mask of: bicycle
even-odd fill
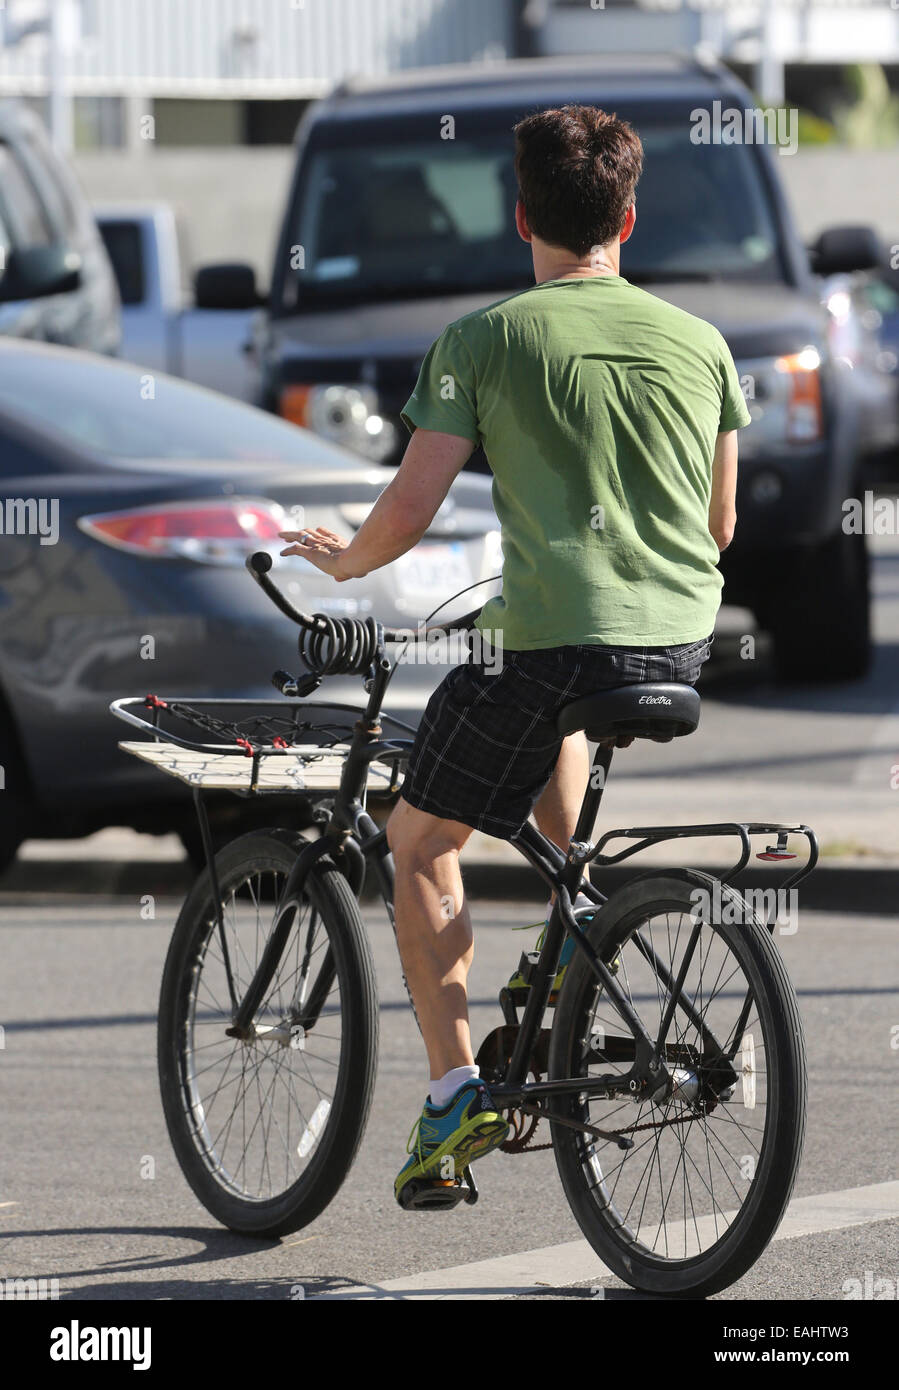
[[[557,894],[541,949],[521,956],[521,985],[499,992],[503,1022],[483,1039],[476,1058],[494,1101],[511,1122],[507,1153],[552,1147],[566,1199],[586,1238],[609,1269],[634,1288],[676,1297],[705,1297],[738,1279],[766,1248],[786,1208],[801,1157],[806,1108],[806,1059],[797,999],[766,922],[732,885],[750,859],[754,834],[778,836],[757,858],[790,860],[789,835],[806,837],[809,857],[781,885],[790,889],[813,870],[819,850],[808,826],[740,822],[616,829],[591,840],[617,740],[685,737],[699,725],[700,697],[690,685],[643,683],[599,691],[563,707],[557,724],[562,735],[583,729],[596,747],[575,833],[565,852],[527,823],[511,842]],[[319,1216],[346,1179],[364,1133],[373,1093],[378,1042],[378,997],[372,958],[357,902],[370,869],[393,925],[393,866],[386,837],[367,810],[368,796],[395,796],[414,739],[384,735],[382,721],[410,735],[415,731],[380,709],[393,668],[384,648],[404,636],[370,618],[337,620],[296,610],[269,577],[272,560],[264,551],[246,560],[253,579],[300,629],[299,648],[309,672],[299,678],[278,670],[271,679],[283,696],[304,701],[289,712],[284,702],[163,700],[155,696],[114,701],[110,711],[153,737],[119,745],[191,784],[207,861],[179,913],[165,964],[159,1005],[158,1060],[163,1105],[171,1141],[187,1181],[210,1214],[233,1230],[273,1237],[293,1232]],[[246,797],[292,788],[316,803],[317,839],[281,827],[247,833],[215,854],[202,792],[226,786]],[[651,868],[604,897],[587,870],[619,863],[655,843],[698,836],[734,836],[741,842],[738,862],[720,878],[691,868]],[[409,1210],[445,1210],[479,1196],[469,1167],[458,1175],[407,1184],[400,1203]],[[308,701],[327,675],[362,675],[368,699],[364,707]],[[566,933],[577,945],[554,1004],[552,990]],[[218,740],[211,743],[173,732],[173,721],[198,727]],[[313,721],[321,708],[355,714],[352,724]],[[477,612],[439,628],[445,632],[470,630]],[[531,1143],[541,1121],[549,1122],[549,1143]],[[614,854],[604,850],[614,839],[633,841]],[[238,720],[223,719],[224,706],[240,706]],[[592,906],[572,910],[579,890]]]

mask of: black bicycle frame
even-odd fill
[[[516,1104],[570,1093],[608,1097],[665,1082],[666,1033],[677,1004],[701,1033],[705,1047],[731,1062],[690,1001],[679,994],[702,925],[696,921],[676,981],[639,932],[634,941],[668,992],[669,1002],[657,1039],[650,1037],[613,973],[597,955],[574,916],[573,901],[579,890],[600,907],[608,900],[583,874],[588,863],[613,864],[663,839],[734,834],[741,840],[741,858],[722,880],[725,884],[746,866],[751,850],[750,833],[794,831],[806,835],[811,849],[807,863],[787,879],[782,887],[792,886],[810,873],[817,859],[817,842],[809,827],[737,822],[693,826],[633,828],[608,831],[594,847],[591,840],[613,754],[611,745],[595,746],[588,783],[567,855],[528,822],[511,841],[555,893],[555,903],[531,981],[527,1000],[503,1081],[491,1084],[491,1095],[500,1109],[514,1108]],[[368,705],[356,722],[337,791],[321,838],[301,848],[281,895],[272,934],[244,998],[236,1007],[232,1035],[251,1036],[254,1018],[275,973],[303,895],[304,885],[321,857],[330,855],[358,897],[369,862],[374,866],[379,888],[393,926],[394,867],[385,829],[379,829],[363,805],[369,765],[375,760],[400,762],[408,757],[414,740],[381,738],[381,707],[392,668],[381,648],[366,683]],[[529,1065],[536,1048],[566,935],[570,936],[633,1037],[633,1066],[629,1072],[526,1083]],[[299,1022],[308,1032],[315,1024],[333,983],[335,968],[329,946]],[[605,844],[619,836],[639,842],[613,855],[602,854]],[[230,982],[230,963],[221,929],[226,971]],[[741,1019],[752,1004],[748,995]]]

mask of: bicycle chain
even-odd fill
[[[685,1115],[659,1121],[628,1126],[621,1129],[608,1132],[610,1139],[645,1130],[662,1128],[694,1121],[699,1116]],[[512,1153],[531,1153],[553,1149],[552,1141],[537,1145],[530,1143],[531,1136],[536,1132],[536,1123],[522,1143],[518,1138],[508,1140],[500,1146],[500,1151]],[[517,1107],[508,1114],[519,1114],[536,1115],[539,1123],[539,1118],[549,1118],[539,1107]]]

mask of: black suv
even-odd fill
[[[88,205],[67,165],[54,153],[40,120],[26,107],[16,102],[0,102],[0,333],[111,354],[118,350],[120,335],[120,300],[112,266]]]
[[[779,674],[793,679],[849,679],[865,673],[870,655],[868,562],[865,536],[843,534],[841,502],[859,494],[859,399],[849,370],[829,348],[832,326],[816,277],[871,267],[878,255],[877,241],[866,228],[842,228],[823,234],[810,256],[794,229],[777,176],[778,156],[761,143],[694,143],[699,111],[752,109],[752,95],[726,70],[685,59],[520,60],[480,69],[450,67],[346,85],[308,111],[298,129],[296,167],[275,260],[268,311],[260,320],[253,348],[260,368],[260,404],[380,461],[399,462],[407,437],[398,417],[428,346],[448,322],[534,282],[529,248],[518,239],[512,220],[516,191],[511,127],[528,112],[569,102],[598,104],[635,124],[645,146],[645,166],[637,197],[637,228],[621,254],[624,277],[716,325],[727,340],[740,372],[754,422],[742,432],[737,537],[722,558],[726,601],[749,607],[771,636]],[[246,282],[247,268],[232,267],[236,287]],[[482,454],[468,466],[487,468]]]

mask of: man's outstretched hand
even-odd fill
[[[341,563],[343,554],[351,542],[322,527],[318,527],[295,531],[280,532],[279,536],[284,540],[293,543],[279,553],[283,556],[299,555],[308,560],[319,569],[339,582],[348,578]]]

